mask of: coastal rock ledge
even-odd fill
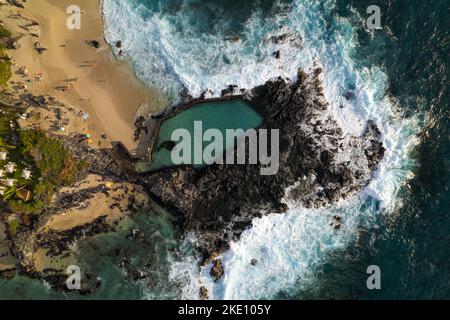
[[[286,202],[294,202],[309,208],[323,207],[350,197],[367,185],[385,153],[381,140],[381,134],[374,122],[369,121],[363,134],[359,137],[345,134],[328,111],[329,105],[324,96],[320,78],[322,69],[316,69],[311,76],[299,70],[297,80],[293,81],[279,78],[246,92],[241,96],[265,118],[261,129],[279,129],[280,137],[280,171],[275,175],[264,176],[260,174],[261,165],[224,165],[216,164],[200,169],[190,167],[166,169],[160,172],[141,177],[138,182],[144,185],[148,191],[179,218],[181,228],[184,233],[193,235],[206,263],[228,248],[228,242],[237,240],[245,229],[251,226],[252,220],[265,214],[285,212],[288,208]]]
[[[69,247],[78,240],[113,231],[119,223],[135,212],[146,212],[150,215],[156,212],[154,201],[172,213],[175,226],[182,235],[194,237],[196,247],[203,257],[203,265],[212,263],[211,276],[217,281],[221,281],[225,271],[219,256],[229,245],[230,241],[238,240],[243,231],[250,227],[254,218],[267,214],[286,212],[290,202],[309,208],[323,207],[350,197],[367,185],[383,156],[385,151],[381,141],[381,134],[374,123],[369,121],[360,137],[345,134],[328,111],[329,105],[325,99],[320,79],[321,70],[317,69],[311,76],[299,70],[297,80],[274,79],[239,96],[224,96],[223,99],[243,98],[264,117],[260,129],[279,129],[280,143],[279,170],[277,174],[265,176],[260,173],[261,165],[223,165],[215,164],[198,169],[191,166],[171,168],[141,175],[135,172],[129,153],[118,143],[114,149],[93,150],[81,136],[57,137],[76,159],[87,163],[78,182],[71,187],[59,190],[55,195],[51,205],[27,228],[10,237],[12,253],[18,260],[17,267],[22,274],[44,279],[55,287],[64,290],[65,267],[77,261]],[[197,99],[169,109],[177,113],[195,104]],[[100,285],[95,281],[82,292],[92,292]],[[340,218],[336,217],[335,229],[339,230]],[[201,293],[203,298],[208,298],[207,290],[203,289]],[[4,269],[9,270],[10,260]]]

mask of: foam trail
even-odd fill
[[[228,84],[235,84],[242,88],[251,88],[277,76],[294,78],[298,68],[309,71],[315,66],[323,67],[324,94],[330,103],[329,115],[337,120],[346,132],[357,135],[361,133],[367,120],[374,120],[382,132],[386,154],[370,185],[359,195],[350,201],[341,203],[333,207],[317,210],[300,209],[290,198],[290,211],[282,215],[271,215],[255,220],[252,227],[243,234],[240,241],[231,244],[231,249],[222,256],[226,271],[224,279],[215,284],[209,275],[209,267],[199,272],[196,259],[188,254],[183,260],[171,261],[171,281],[181,284],[183,298],[197,299],[200,285],[206,286],[212,298],[221,299],[272,298],[279,292],[313,286],[315,279],[315,270],[325,263],[328,255],[351,244],[355,240],[359,225],[370,226],[380,213],[392,211],[397,203],[399,190],[412,177],[413,161],[408,157],[418,141],[416,137],[420,126],[418,118],[404,119],[396,110],[401,109],[394,100],[385,96],[388,83],[386,75],[380,67],[360,65],[356,57],[357,41],[355,28],[349,20],[336,16],[333,1],[296,0],[287,8],[280,2],[270,19],[257,9],[245,20],[237,41],[224,40],[223,30],[204,31],[195,28],[187,8],[183,7],[171,14],[164,14],[160,8],[147,8],[135,1],[104,0],[107,40],[111,43],[119,39],[123,40],[127,59],[133,64],[139,77],[149,85],[161,87],[175,99],[182,88],[186,87],[194,96],[210,88],[217,96]],[[343,218],[343,228],[338,232],[329,226],[330,220],[336,214]],[[275,44],[270,38],[289,33],[291,40]],[[280,59],[273,58],[273,52],[280,50]],[[252,259],[258,259],[256,267],[249,264]],[[183,1],[185,6],[193,1]]]
[[[223,280],[219,283],[214,283],[209,275],[209,268],[204,269],[199,277],[194,275],[195,282],[204,284],[215,299],[251,299],[272,298],[281,291],[294,291],[300,288],[307,289],[314,285],[315,270],[325,263],[328,255],[347,246],[355,240],[359,226],[370,226],[382,211],[389,212],[398,204],[398,192],[407,180],[412,177],[413,161],[409,159],[409,154],[418,142],[415,134],[419,131],[418,119],[403,120],[395,112],[396,108],[395,101],[384,96],[387,86],[387,77],[379,67],[357,68],[352,58],[356,40],[349,21],[338,18],[330,41],[323,39],[323,35],[330,36],[330,32],[325,27],[324,21],[314,13],[321,12],[316,3],[296,2],[292,16],[293,25],[298,25],[304,40],[305,46],[302,53],[306,53],[298,62],[299,66],[308,69],[315,63],[320,64],[323,68],[325,94],[331,105],[330,113],[348,133],[360,134],[367,120],[374,120],[380,128],[383,135],[383,143],[387,149],[385,157],[369,186],[354,200],[327,209],[313,210],[298,208],[292,202],[289,212],[284,215],[270,215],[254,221],[252,228],[244,233],[240,241],[231,245],[231,249],[222,256],[226,272]],[[341,230],[337,232],[328,225],[335,214],[341,216],[344,222]],[[348,100],[343,96],[348,89],[353,93],[353,98]],[[249,263],[253,259],[257,259],[258,263],[255,267]],[[184,297],[196,298],[189,291]]]
[[[105,20],[105,36],[110,45],[121,39],[126,58],[132,63],[139,77],[150,86],[162,87],[174,100],[185,86],[193,96],[198,96],[207,89],[213,90],[214,96],[220,95],[221,90],[233,83],[241,88],[252,88],[265,82],[269,79],[278,76],[293,77],[300,65],[301,56],[297,53],[302,42],[297,30],[289,27],[285,10],[280,10],[272,19],[271,23],[266,23],[266,18],[259,10],[255,10],[249,17],[240,31],[235,34],[240,37],[238,41],[225,40],[225,35],[228,30],[226,22],[223,22],[223,28],[211,33],[196,29],[196,25],[192,23],[192,10],[182,8],[172,15],[162,13],[155,8],[151,9],[134,0],[123,1],[115,0],[104,0],[103,9]],[[270,41],[270,37],[278,35],[289,32],[289,38],[284,43],[276,44]],[[275,59],[273,55],[279,49],[282,55],[280,59]],[[220,28],[216,25],[210,28]]]

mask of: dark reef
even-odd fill
[[[280,129],[280,169],[276,175],[264,176],[260,174],[261,165],[223,165],[215,164],[198,171],[189,167],[168,169],[161,172],[142,177],[138,183],[145,185],[147,190],[163,204],[177,215],[183,232],[194,234],[205,261],[225,249],[230,240],[237,240],[243,231],[251,225],[253,219],[267,213],[279,213],[287,211],[287,206],[283,199],[288,198],[300,203],[306,207],[319,207],[328,205],[351,196],[368,184],[374,171],[384,155],[384,149],[381,142],[381,135],[374,122],[368,122],[364,134],[360,137],[346,136],[335,120],[330,117],[327,112],[329,105],[325,100],[319,78],[322,70],[317,69],[312,77],[299,70],[297,82],[290,82],[281,78],[269,81],[265,84],[245,93],[242,97],[248,101],[265,118],[262,129]],[[234,87],[230,86],[229,90],[224,91],[225,96]]]
[[[197,170],[190,166],[167,169],[158,172],[138,175],[133,168],[133,160],[125,148],[118,143],[113,149],[92,150],[82,136],[59,138],[77,159],[88,164],[80,178],[93,173],[114,181],[125,181],[142,186],[153,199],[173,214],[176,227],[182,234],[195,236],[197,248],[202,255],[204,263],[214,261],[220,253],[226,250],[230,241],[238,239],[244,230],[250,227],[254,218],[270,213],[282,213],[288,209],[287,202],[294,202],[305,207],[324,207],[353,195],[367,185],[384,155],[385,150],[381,142],[381,134],[374,123],[369,121],[363,134],[358,137],[345,134],[328,112],[329,105],[325,99],[320,80],[321,69],[317,69],[311,76],[299,70],[296,82],[280,78],[271,80],[265,84],[248,91],[239,91],[239,97],[244,99],[264,117],[262,129],[280,129],[280,166],[277,174],[265,176],[260,174],[261,164],[251,165],[226,165],[214,164]],[[22,271],[33,276],[46,278],[45,275],[37,275],[28,257],[39,249],[46,249],[52,257],[64,255],[69,244],[83,237],[111,231],[113,226],[106,224],[103,216],[94,222],[60,233],[51,232],[44,236],[36,230],[52,217],[90,197],[90,193],[98,190],[86,189],[86,193],[69,196],[61,195],[53,208],[48,208],[28,230],[20,233],[12,239],[14,254],[20,261]],[[215,260],[212,273],[218,281],[224,273],[220,260]],[[236,89],[233,85],[223,91],[224,99],[232,99]],[[193,99],[170,110],[176,112],[192,105]],[[205,290],[203,296],[208,296]]]

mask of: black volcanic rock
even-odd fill
[[[207,261],[211,255],[226,249],[230,240],[237,240],[243,231],[251,225],[253,219],[268,213],[281,213],[287,210],[286,198],[309,208],[326,206],[353,195],[367,185],[374,171],[384,155],[384,149],[381,142],[381,135],[374,122],[368,122],[364,134],[360,137],[346,135],[328,112],[329,105],[325,100],[320,81],[321,69],[317,69],[311,76],[299,70],[297,82],[290,82],[280,78],[272,80],[244,95],[246,100],[264,116],[263,129],[280,129],[280,171],[274,176],[264,176],[260,174],[261,165],[223,165],[215,164],[198,171],[190,167],[183,168],[183,182],[179,168],[168,169],[158,173],[142,177],[141,183],[164,205],[177,215],[184,231],[195,235],[199,249]],[[185,182],[188,175],[190,184]],[[232,85],[225,91],[231,91]]]
[[[384,155],[385,150],[381,142],[381,133],[373,122],[369,121],[363,134],[359,137],[346,134],[330,114],[322,90],[320,79],[321,70],[317,69],[311,76],[299,70],[297,81],[293,82],[278,78],[244,93],[242,97],[263,116],[262,129],[278,129],[280,134],[280,164],[278,173],[271,176],[261,175],[262,165],[224,165],[214,164],[201,169],[195,169],[191,166],[167,169],[154,173],[139,175],[134,172],[129,152],[118,142],[113,149],[91,149],[83,135],[64,137],[56,136],[78,161],[83,161],[86,165],[78,178],[94,173],[111,180],[126,181],[143,186],[153,199],[173,214],[175,225],[185,234],[195,236],[197,249],[203,254],[204,264],[214,261],[212,272],[213,279],[220,280],[224,272],[221,260],[215,260],[221,252],[227,249],[230,242],[238,239],[244,230],[250,227],[254,218],[267,214],[287,212],[289,201],[308,208],[316,208],[329,205],[353,195],[368,184]],[[69,244],[81,238],[112,231],[113,227],[106,222],[105,217],[101,217],[91,223],[61,232],[49,232],[44,234],[38,230],[50,218],[101,191],[100,187],[87,189],[74,195],[62,195],[54,201],[54,205],[38,217],[38,223],[28,226],[29,230],[19,232],[12,240],[14,253],[19,259],[23,272],[38,277],[33,268],[30,253],[40,249],[46,249],[52,257],[67,253]],[[229,86],[223,93],[226,99],[232,99],[237,86]],[[180,105],[176,110],[182,110],[193,105],[193,99],[185,96],[190,101],[185,105]],[[337,231],[341,226],[341,220],[336,217],[333,226]],[[173,145],[169,144],[162,146],[170,150]],[[137,233],[133,236],[140,241],[141,236]],[[207,297],[207,291],[202,291],[202,297]],[[134,274],[134,279],[145,275]],[[252,260],[251,265],[257,264],[257,260]]]
[[[201,300],[208,300],[209,298],[209,294],[207,289],[203,286],[201,288],[200,286],[199,295]]]
[[[227,88],[221,91],[221,96],[224,97],[230,96],[235,94],[235,93],[238,88],[238,86],[234,85],[229,85]]]
[[[212,266],[210,274],[211,276],[214,280],[216,282],[220,281],[224,274],[224,270],[222,262],[220,259],[213,261],[213,266]]]

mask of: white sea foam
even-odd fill
[[[295,76],[298,68],[308,60],[304,54],[299,54],[298,47],[300,39],[298,29],[292,27],[284,14],[274,17],[270,23],[265,22],[259,11],[255,11],[244,25],[239,41],[226,41],[224,35],[197,34],[189,33],[192,21],[188,18],[189,11],[176,15],[177,23],[173,23],[174,18],[158,13],[150,14],[147,8],[135,1],[104,0],[103,7],[106,27],[105,35],[108,42],[114,44],[121,39],[125,56],[134,66],[137,74],[148,85],[163,88],[174,100],[185,86],[193,96],[198,96],[207,89],[212,90],[215,96],[220,95],[221,90],[232,84],[237,85],[241,88],[252,88],[278,76],[287,77]],[[270,37],[279,35],[290,32],[289,40],[277,45],[270,41]],[[272,54],[277,50],[281,50],[281,59],[275,59]]]
[[[298,207],[290,198],[290,212],[280,215],[269,215],[254,221],[252,227],[243,234],[239,242],[231,244],[231,249],[222,256],[226,271],[224,279],[215,284],[209,275],[209,267],[199,272],[196,259],[190,256],[171,264],[171,280],[183,284],[183,298],[197,299],[200,285],[206,286],[214,299],[271,298],[278,292],[300,287],[307,288],[314,285],[315,271],[326,262],[328,254],[345,247],[355,240],[359,226],[370,226],[380,212],[389,212],[398,202],[398,191],[412,175],[413,162],[410,158],[411,151],[418,142],[416,136],[419,127],[418,118],[404,119],[397,110],[401,110],[394,99],[385,96],[388,83],[387,76],[379,66],[364,67],[354,60],[354,50],[358,44],[355,31],[350,21],[333,15],[334,1],[295,1],[290,11],[265,22],[257,11],[245,24],[244,36],[238,43],[207,35],[194,35],[188,39],[181,39],[168,18],[159,14],[152,15],[144,14],[144,8],[133,6],[130,1],[105,0],[106,36],[109,41],[123,40],[127,57],[135,67],[139,76],[149,85],[162,87],[174,98],[184,85],[194,96],[206,89],[212,89],[216,95],[229,84],[235,84],[242,88],[251,88],[277,76],[294,78],[299,67],[309,71],[314,65],[323,67],[323,80],[326,98],[330,103],[330,115],[338,121],[347,133],[360,135],[368,119],[375,121],[382,133],[386,154],[370,185],[355,198],[330,208],[311,210]],[[301,50],[290,42],[278,44],[263,40],[285,33],[302,36],[303,46]],[[338,232],[328,225],[335,214],[343,218],[343,228]],[[280,59],[273,58],[272,53],[277,50],[281,51]],[[218,57],[219,53],[227,56],[227,64]],[[181,21],[182,28],[189,28],[188,22]],[[252,259],[259,260],[255,267],[249,263]]]

